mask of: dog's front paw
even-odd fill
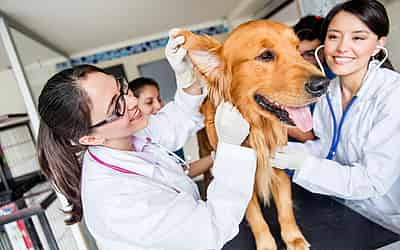
[[[268,234],[264,234],[257,237],[256,235],[256,242],[257,250],[277,250],[277,246],[275,241],[272,235],[265,236]],[[271,237],[268,237],[269,236]]]
[[[282,227],[281,236],[286,245],[286,249],[289,250],[308,250],[310,249],[310,245],[307,241],[302,233],[298,227],[295,223],[291,224],[285,224],[285,227]]]
[[[310,244],[302,237],[300,237],[284,243],[286,243],[287,250],[309,250],[310,248]]]

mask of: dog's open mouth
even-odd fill
[[[308,106],[300,107],[288,107],[271,100],[264,96],[257,94],[254,97],[256,102],[262,109],[267,111],[273,114],[281,121],[291,126],[295,126],[304,132],[312,130],[312,118],[310,110]]]

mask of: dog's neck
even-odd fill
[[[265,141],[267,146],[270,151],[274,152],[277,146],[287,145],[287,128],[284,126],[279,122],[274,122],[267,119],[264,119],[263,124],[263,128],[265,137]]]

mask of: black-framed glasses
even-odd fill
[[[114,121],[118,119],[123,116],[124,116],[126,108],[126,97],[124,96],[128,95],[128,91],[129,91],[127,80],[123,77],[119,77],[115,79],[118,86],[119,84],[119,92],[120,92],[115,102],[115,106],[113,111],[112,114],[105,119],[91,126],[90,128],[95,128]]]

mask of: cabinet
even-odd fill
[[[24,193],[36,184],[45,180],[44,176],[42,175],[37,162],[33,137],[29,125],[29,118],[24,114],[15,114],[15,115],[0,116],[0,177],[1,181],[0,190],[0,202],[4,202],[21,197]]]
[[[0,250],[9,250],[32,249],[39,250],[43,249],[58,250],[77,250],[78,246],[75,240],[70,227],[64,224],[65,215],[62,211],[62,204],[41,172],[37,160],[35,149],[35,144],[29,124],[29,118],[23,114],[0,116]],[[20,249],[17,245],[18,232],[10,235],[7,231],[12,232],[15,229],[28,234],[32,244],[26,243],[19,234]],[[18,225],[17,221],[23,221],[23,224]],[[9,240],[10,236],[14,237],[14,241]],[[1,212],[2,207],[5,212]],[[33,247],[26,247],[30,245]]]
[[[29,124],[29,118],[24,114],[16,114],[12,115],[0,116],[0,245],[1,249],[43,249],[43,248],[36,229],[31,217],[36,216],[41,221],[41,227],[48,231],[45,233],[52,235],[45,213],[46,206],[42,206],[28,207],[26,196],[34,186],[45,182],[45,178],[41,172],[36,157],[34,139]],[[51,195],[46,204],[55,200],[55,194]]]

